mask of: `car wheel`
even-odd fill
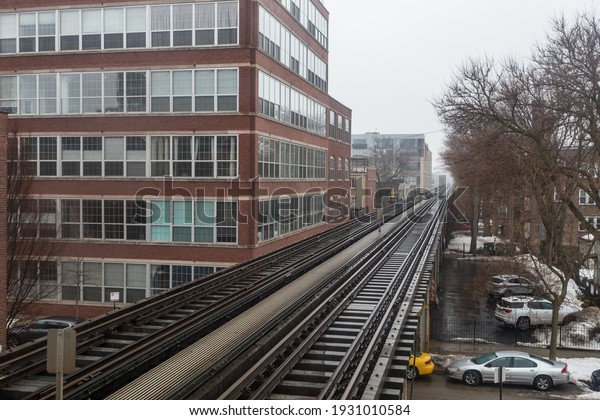
[[[411,380],[417,378],[419,375],[418,369],[415,366],[409,365],[407,371],[407,379]]]
[[[522,331],[528,330],[530,327],[530,321],[529,317],[519,317],[516,324],[517,328]]]
[[[536,390],[543,391],[547,391],[552,388],[553,384],[552,379],[548,376],[543,375],[536,377],[534,380],[533,385]]]
[[[471,386],[475,386],[479,384],[481,381],[481,376],[479,372],[475,371],[467,371],[463,376],[463,382],[467,385]]]
[[[9,349],[17,347],[19,344],[15,337],[9,337],[7,341],[7,345]]]

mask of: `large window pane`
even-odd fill
[[[17,14],[4,14],[0,16],[0,53],[16,53],[17,49]]]
[[[55,51],[56,18],[55,12],[39,12],[38,15],[38,51]]]
[[[128,72],[126,75],[127,86],[126,84],[127,106],[127,112],[142,112],[146,111],[146,72]]]
[[[102,73],[84,73],[82,76],[82,109],[84,113],[98,113],[102,112]]]
[[[181,46],[192,45],[192,37],[193,17],[194,17],[192,4],[188,4],[184,5],[173,5],[173,46]]]
[[[34,52],[36,49],[36,13],[20,13],[19,16],[19,52]]]
[[[170,46],[170,37],[171,21],[170,6],[166,5],[167,6],[151,6],[151,20],[152,42],[152,46],[156,47],[165,46]]]
[[[156,71],[151,73],[151,112],[170,112],[171,74],[169,71]]]
[[[123,8],[108,8],[104,10],[104,49],[119,48],[123,48],[124,24],[124,13]]]
[[[19,109],[20,114],[37,114],[37,77],[34,75],[25,75],[19,77],[19,92],[20,96]]]
[[[105,112],[124,112],[124,73],[104,73],[104,108]]]
[[[39,80],[39,114],[51,114],[56,113],[57,109],[57,96],[56,75],[52,74],[46,75],[43,74],[38,76]]]
[[[142,48],[146,46],[146,7],[128,7],[126,16],[127,22],[126,21],[127,39],[127,48]]]
[[[175,71],[173,74],[173,87],[172,91],[174,96],[173,101],[173,112],[186,112],[192,111],[192,71]]]
[[[80,19],[78,10],[72,10],[68,11],[60,11],[60,50],[79,50],[79,45]]]

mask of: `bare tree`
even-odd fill
[[[376,168],[377,184],[378,189],[394,184],[398,184],[404,172],[406,164],[406,156],[403,155],[400,143],[389,138],[381,137],[376,137],[372,146],[369,151],[369,164]]]
[[[469,253],[475,254],[477,250],[477,242],[480,220],[484,221],[484,229],[489,234],[491,230],[487,223],[496,207],[494,204],[500,193],[508,191],[515,193],[519,185],[519,171],[514,169],[513,161],[508,154],[506,148],[499,144],[493,132],[483,127],[461,130],[455,130],[448,133],[441,156],[444,163],[459,185],[467,188],[461,196],[462,203],[458,203],[470,222],[471,230],[471,240]]]
[[[443,96],[435,103],[438,113],[445,124],[458,130],[493,127],[495,137],[507,143],[515,161],[525,177],[527,189],[535,201],[540,221],[544,228],[544,237],[535,253],[560,282],[551,282],[538,270],[540,280],[546,285],[546,294],[553,303],[553,328],[550,349],[550,358],[556,358],[558,310],[566,295],[568,282],[577,272],[584,257],[565,242],[565,222],[569,211],[598,239],[598,231],[583,217],[576,204],[577,188],[582,188],[599,206],[598,181],[593,162],[598,162],[598,123],[600,115],[600,71],[600,41],[598,20],[592,16],[581,15],[571,27],[563,18],[554,20],[554,32],[549,36],[546,44],[537,47],[537,52],[527,64],[512,60],[496,63],[490,59],[469,61],[461,68]]]
[[[7,249],[8,307],[7,322],[9,326],[14,320],[27,320],[28,308],[44,299],[54,297],[57,289],[57,263],[54,256],[58,247],[57,236],[56,205],[55,201],[34,197],[32,193],[33,177],[34,172],[29,158],[34,152],[34,142],[28,138],[15,136],[9,140],[8,157],[8,171],[7,212],[8,216]]]

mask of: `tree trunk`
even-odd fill
[[[473,213],[471,223],[471,240],[469,253],[476,256],[477,250],[477,244],[479,224],[480,214],[480,204],[481,200],[480,195],[477,191],[472,191],[472,209]]]

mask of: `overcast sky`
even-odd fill
[[[563,14],[569,19],[579,12],[600,10],[600,0],[350,0],[324,0],[325,7],[329,10],[329,94],[353,110],[352,133],[359,134],[371,131],[393,134],[424,133],[435,159],[441,148],[444,136],[431,102],[443,92],[457,67],[467,59],[488,56],[498,59],[509,56],[528,57],[535,42],[543,42],[545,36],[550,30],[550,19]]]

